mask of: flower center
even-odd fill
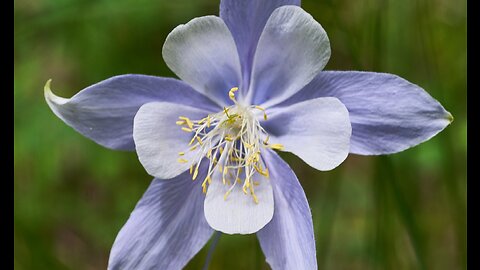
[[[176,123],[183,130],[194,135],[188,144],[190,147],[188,151],[196,151],[195,159],[190,168],[190,173],[194,181],[197,177],[200,164],[204,158],[209,160],[208,172],[202,184],[203,192],[206,193],[208,186],[211,182],[213,173],[220,172],[223,184],[229,187],[224,197],[225,201],[236,185],[242,185],[243,192],[252,196],[253,200],[258,204],[258,199],[255,193],[255,186],[262,184],[254,177],[257,173],[268,179],[270,174],[261,155],[261,148],[269,148],[279,150],[284,149],[282,144],[268,144],[269,135],[261,126],[256,114],[262,111],[264,120],[268,120],[265,109],[257,105],[244,106],[239,104],[235,98],[235,93],[239,89],[235,87],[229,91],[229,97],[235,104],[224,108],[223,111],[214,114],[210,114],[199,120],[192,120],[181,115]],[[188,160],[184,159],[185,152],[180,152],[178,162],[187,164]]]

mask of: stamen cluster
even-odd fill
[[[213,174],[217,171],[221,174],[222,184],[230,186],[224,196],[225,201],[237,184],[242,185],[242,189],[245,194],[250,194],[255,202],[258,203],[258,199],[253,188],[261,183],[253,179],[256,173],[269,179],[269,171],[261,157],[261,148],[269,148],[279,150],[283,149],[282,144],[268,144],[269,137],[266,131],[262,128],[254,110],[263,111],[263,118],[267,121],[267,115],[265,109],[257,105],[243,106],[235,100],[235,93],[239,89],[235,87],[229,91],[229,97],[235,104],[229,107],[224,107],[223,111],[214,114],[210,114],[199,120],[193,120],[181,115],[176,123],[182,130],[193,134],[189,144],[189,151],[196,151],[194,161],[190,167],[190,173],[194,181],[197,177],[200,164],[205,158],[209,161],[208,172],[202,184],[203,192],[206,193],[208,187],[211,183]],[[178,163],[188,163],[189,161],[184,158],[185,152],[179,152]]]

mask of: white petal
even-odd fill
[[[270,180],[258,175],[255,180],[261,184],[255,187],[255,193],[258,199],[257,205],[250,194],[245,194],[242,190],[242,184],[237,183],[231,193],[225,198],[224,196],[231,186],[229,185],[224,185],[221,178],[221,174],[216,172],[212,178],[211,184],[208,188],[204,204],[204,209],[206,220],[213,229],[228,234],[249,234],[254,233],[262,228],[272,219],[274,210],[274,203],[272,187]]]
[[[228,92],[232,87],[238,87],[241,79],[240,64],[236,47],[232,35],[221,18],[214,16],[207,16],[194,19],[184,25],[177,26],[168,36],[163,47],[163,57],[166,63],[172,71],[176,73],[182,80],[190,84],[193,88],[211,98],[221,105],[229,103]]]
[[[209,112],[187,106],[164,102],[152,102],[144,105],[140,108],[134,119],[133,135],[135,143],[137,154],[141,163],[149,174],[160,179],[169,179],[178,175],[188,169],[196,160],[196,151],[190,152],[188,144],[192,137],[192,133],[185,132],[176,123],[181,115],[194,120],[198,120],[204,118]],[[188,163],[181,163],[177,161],[180,158],[188,160]],[[179,156],[179,152],[185,152],[185,156]]]
[[[344,161],[349,153],[351,130],[351,126],[347,109],[337,98],[329,97],[324,97],[305,101],[286,107],[272,109],[272,113],[268,113],[269,119],[263,124],[270,136],[270,144],[278,143],[284,145],[284,151],[291,152],[298,156],[311,166],[319,170],[330,170],[334,168]]]
[[[252,104],[261,104],[266,107],[276,104],[288,98],[300,90],[307,84],[324,68],[330,57],[330,47],[329,40],[325,31],[322,27],[313,17],[298,6],[282,6],[273,11],[260,38],[253,62],[252,79],[249,91],[251,98]]]

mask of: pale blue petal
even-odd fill
[[[317,269],[316,254],[312,218],[308,202],[304,192],[294,173],[290,168],[276,153],[270,152],[265,157],[270,173],[274,194],[275,206],[273,219],[262,229],[257,234],[262,249],[268,263],[273,270],[285,270],[289,269],[310,270]]]
[[[59,97],[51,92],[49,81],[45,87],[45,97],[48,104],[54,113],[67,124],[86,137],[105,147],[120,150],[134,150],[133,131],[133,119],[140,106],[148,102],[157,101],[166,101],[181,104],[190,105],[210,111],[218,111],[216,105],[206,97],[193,90],[190,86],[176,79],[142,75],[123,75],[113,77],[95,84],[84,89],[69,99]]]
[[[193,19],[187,23],[177,26],[168,36],[164,44],[162,54],[166,63],[172,71],[176,73],[179,78],[188,83],[196,90],[204,94],[214,100],[220,105],[230,104],[231,100],[228,97],[229,90],[234,87],[240,87],[241,77],[241,69],[237,51],[233,38],[228,28],[220,17],[213,16],[206,16]]]
[[[270,136],[269,144],[282,144],[284,147],[283,151],[291,152],[299,157],[312,167],[323,171],[333,169],[345,160],[349,152],[350,146],[351,126],[347,109],[337,98],[331,97],[326,97],[308,100],[285,107],[272,108],[267,110],[268,120],[263,122],[262,125]]]
[[[260,105],[267,107],[280,103],[300,90],[307,84],[324,68],[330,57],[330,49],[329,40],[325,31],[322,27],[313,17],[298,6],[283,6],[276,9],[269,18],[259,40],[257,49],[254,57],[251,81],[246,101],[252,101],[252,104]]]
[[[300,0],[268,0],[256,1],[222,0],[220,4],[220,16],[224,21],[232,34],[236,44],[242,68],[242,73],[244,81],[244,86],[248,88],[248,83],[250,76],[253,59],[259,38],[271,13],[278,7],[285,5],[300,5]]]
[[[198,181],[192,181],[189,173],[187,172],[171,180],[154,179],[148,189],[131,214],[128,220],[119,233],[113,245],[110,255],[108,269],[182,269],[205,244],[212,235],[213,231],[205,220],[203,209],[203,201],[205,197]],[[202,168],[201,174],[205,175],[206,168]]]
[[[453,119],[452,115],[444,109],[442,105],[420,87],[405,80],[395,75],[383,73],[347,71],[329,71],[320,73],[308,86],[280,106],[288,106],[295,103],[314,98],[331,96],[340,99],[346,106],[350,114],[350,120],[352,124],[352,132],[350,153],[369,155],[389,154],[402,151],[428,140],[445,128]]]

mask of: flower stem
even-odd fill
[[[217,231],[215,231],[212,241],[210,245],[208,253],[206,259],[205,263],[202,269],[204,270],[208,270],[209,265],[214,251],[219,241],[221,234],[221,232]]]

